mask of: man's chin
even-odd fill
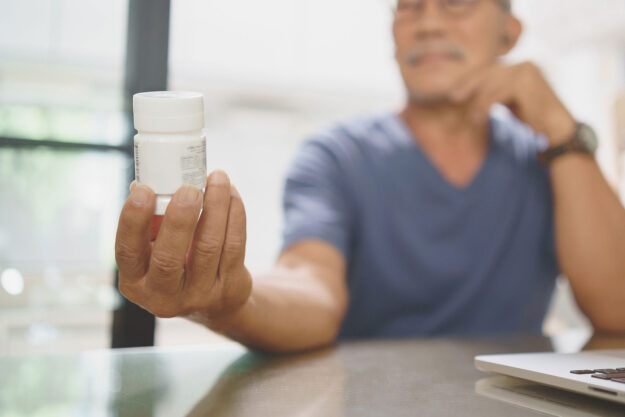
[[[424,106],[431,106],[443,104],[447,104],[451,102],[451,91],[449,90],[433,91],[425,92],[410,90],[408,90],[408,97],[411,102],[417,104]]]

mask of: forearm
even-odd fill
[[[337,294],[313,278],[311,270],[304,268],[294,269],[290,268],[276,267],[271,272],[255,277],[251,295],[248,300],[238,311],[223,318],[215,319],[202,312],[195,313],[189,318],[249,347],[272,352],[285,352],[303,350],[330,344],[336,337],[344,313],[334,299]]]
[[[554,204],[556,239],[561,270],[568,277],[580,306],[594,323],[606,328],[625,329],[625,210],[605,179],[594,159],[583,155],[568,155],[552,161],[551,170],[552,185],[554,196]]]

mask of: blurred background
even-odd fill
[[[144,88],[202,91],[206,97],[208,169],[226,169],[243,196],[248,215],[247,265],[253,273],[267,268],[275,261],[281,240],[283,176],[295,150],[316,129],[352,116],[400,108],[405,94],[394,62],[389,2],[382,0],[242,0],[235,2],[211,0],[109,0],[0,0],[0,355],[33,352],[62,352],[111,347],[113,328],[126,329],[139,322],[151,333],[150,320],[125,304],[115,289],[114,240],[118,215],[133,175],[131,139],[134,133],[128,111],[128,96]],[[619,194],[625,197],[625,1],[613,0],[516,0],[513,7],[525,24],[525,33],[518,48],[507,59],[511,62],[531,60],[539,64],[574,115],[594,126],[602,140],[597,158],[605,174]],[[561,277],[544,330],[565,338],[588,334],[590,329],[575,307],[566,280]],[[156,321],[155,345],[173,345],[216,342],[224,339],[180,318]]]

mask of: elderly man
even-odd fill
[[[208,177],[201,217],[202,193],[185,185],[174,195],[154,243],[149,236],[155,196],[146,186],[134,186],[120,216],[116,248],[122,294],[159,317],[184,316],[252,347],[272,351],[292,351],[320,346],[338,339],[522,332],[539,332],[558,272],[568,275],[579,305],[598,330],[625,331],[625,211],[603,177],[592,155],[597,145],[591,128],[573,119],[533,63],[504,67],[497,60],[515,46],[522,29],[507,0],[399,0],[393,26],[397,60],[409,95],[403,112],[361,119],[318,133],[302,146],[288,173],[284,195],[285,221],[283,249],[274,269],[253,279],[244,264],[246,227],[243,201],[225,173],[217,170]],[[509,108],[509,117],[494,117],[489,110],[497,102]]]

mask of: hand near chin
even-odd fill
[[[468,103],[470,110],[471,117],[475,123],[483,123],[487,120],[490,109],[494,104],[499,103],[508,107],[517,118],[526,123],[537,132],[545,135],[552,146],[567,140],[575,131],[575,120],[557,96],[538,67],[532,63],[527,62],[518,65],[508,66],[497,64],[471,74],[464,79],[451,94],[451,100],[458,103]]]

